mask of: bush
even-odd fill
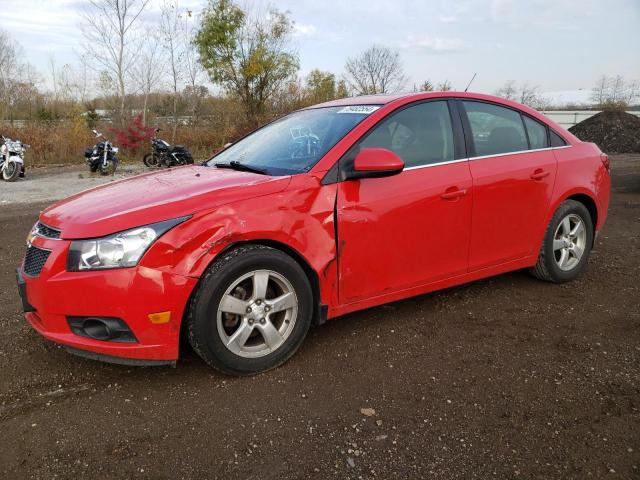
[[[18,126],[0,126],[0,133],[13,139],[18,139],[32,146],[26,155],[26,166],[79,165],[84,165],[84,149],[95,144],[96,139],[86,124],[86,118],[79,113],[70,119],[51,122],[25,121]],[[198,125],[179,125],[176,132],[175,144],[182,144],[190,150],[196,162],[206,159],[228,142],[236,140],[246,132],[245,128],[236,124],[231,114],[226,113],[218,117],[199,120]],[[123,162],[141,162],[143,154],[151,149],[148,135],[142,140],[136,136],[136,141],[132,143],[131,138],[121,138],[116,134],[110,134],[111,128],[108,123],[98,123],[95,128],[104,133],[108,140],[113,141],[114,145],[121,148],[119,156]],[[152,131],[156,126],[163,129],[160,136],[171,143],[172,124],[152,122],[152,126],[143,127]]]

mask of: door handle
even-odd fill
[[[542,170],[543,169],[536,169],[530,176],[531,179],[536,180],[541,180],[547,177],[550,173],[550,172]]]
[[[457,199],[466,195],[467,191],[466,189],[457,189],[456,187],[452,187],[452,188],[456,188],[455,190],[449,189],[442,194],[441,193],[441,198],[447,200],[453,200]]]

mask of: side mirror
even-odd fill
[[[390,150],[383,148],[365,148],[358,153],[355,158],[353,164],[353,171],[346,175],[347,179],[372,178],[377,178],[395,175],[401,172],[405,166],[403,160],[395,153]]]

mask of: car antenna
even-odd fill
[[[477,74],[478,73],[474,73],[473,77],[472,78],[467,86],[464,91],[465,92],[467,92],[472,83],[475,78]]]

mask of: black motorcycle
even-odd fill
[[[152,152],[145,155],[143,159],[145,166],[152,168],[162,167],[163,166],[168,167],[191,164],[194,163],[192,155],[187,148],[181,145],[171,145],[167,142],[158,138],[158,133],[162,130],[156,127],[154,136],[151,140]]]
[[[95,130],[91,130],[97,138],[103,138],[103,140],[92,147],[86,149],[84,155],[91,172],[95,172],[99,171],[103,175],[113,175],[117,169],[118,159],[116,155],[118,152],[118,148],[113,146],[111,142],[105,139],[103,135]]]

